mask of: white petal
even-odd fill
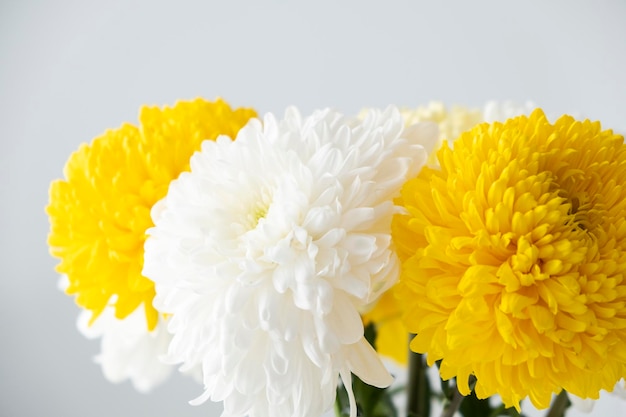
[[[358,342],[345,348],[346,352],[347,361],[351,371],[356,375],[364,382],[375,387],[384,388],[389,386],[393,382],[393,378],[381,361],[379,356],[364,338]]]
[[[205,393],[195,402],[224,400],[224,417],[244,415],[287,417],[319,416],[332,407],[339,374],[349,383],[349,371],[356,372],[362,380],[384,386],[390,377],[371,348],[363,341],[363,327],[358,311],[396,280],[397,264],[390,256],[390,225],[394,212],[392,198],[397,196],[408,172],[421,169],[426,135],[423,128],[405,131],[398,110],[373,111],[365,122],[325,109],[303,118],[295,108],[289,108],[281,121],[267,114],[262,121],[252,119],[234,141],[227,137],[203,143],[202,150],[191,158],[191,171],[173,182],[154,217],[154,225],[145,244],[144,273],[155,282],[156,295],[154,305],[171,315],[168,329],[173,335],[167,358],[192,370],[201,363]]]
[[[166,354],[171,337],[167,332],[163,321],[159,321],[155,330],[149,333],[142,306],[122,320],[115,317],[113,308],[106,308],[90,327],[88,323],[90,315],[86,310],[81,313],[78,320],[78,326],[81,333],[90,338],[101,338],[101,350],[95,359],[101,366],[105,378],[111,382],[116,383],[129,379],[137,390],[141,392],[149,392],[168,378],[174,367],[162,362],[161,357]]]
[[[359,313],[353,306],[348,297],[342,294],[338,294],[335,298],[334,308],[328,319],[330,329],[339,337],[342,344],[347,345],[353,344],[360,340],[363,336],[364,329],[361,317]]]

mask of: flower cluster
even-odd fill
[[[150,214],[151,207],[166,195],[170,181],[189,168],[189,159],[205,140],[213,140],[219,135],[234,136],[256,113],[250,109],[233,109],[221,99],[214,102],[198,99],[190,102],[179,102],[172,108],[145,107],[141,110],[139,126],[125,124],[117,129],[109,130],[89,144],[83,144],[69,159],[65,167],[65,180],[54,181],[50,188],[50,202],[47,208],[51,227],[48,240],[51,254],[61,260],[56,269],[64,277],[66,294],[75,295],[76,302],[90,317],[87,324],[93,324],[103,313],[106,317],[97,324],[98,332],[87,331],[87,336],[103,335],[101,360],[105,374],[116,380],[130,379],[141,388],[148,391],[163,378],[143,377],[156,372],[145,359],[166,353],[169,342],[162,326],[166,318],[151,305],[155,295],[154,282],[142,274],[146,232],[153,224]],[[120,340],[119,331],[125,335],[123,347],[107,340]],[[143,368],[134,358],[144,356]],[[126,319],[130,315],[134,325],[129,325]],[[132,330],[135,336],[127,337]],[[82,331],[89,327],[80,325]]]
[[[455,393],[476,399],[499,395],[505,407],[520,408],[520,401],[528,397],[539,408],[551,407],[552,395],[563,391],[582,398],[597,398],[601,390],[612,390],[626,374],[626,239],[626,146],[621,137],[595,123],[562,116],[553,125],[539,108],[491,103],[483,109],[447,108],[438,102],[416,109],[369,109],[354,118],[326,108],[305,116],[289,107],[281,118],[269,113],[259,119],[253,110],[200,99],[163,108],[143,107],[138,125],[125,124],[80,147],[67,161],[65,179],[52,182],[48,211],[51,228],[48,242],[67,291],[81,308],[78,327],[86,337],[101,339],[102,351],[97,358],[107,379],[115,383],[129,378],[138,390],[147,391],[166,379],[175,365],[197,377],[204,387],[194,404],[210,400],[224,403],[224,416],[320,416],[333,407],[338,415],[369,416],[392,414],[394,407],[388,387],[394,379],[381,358],[390,356],[404,368],[410,349],[438,367],[442,381],[456,380]],[[430,403],[429,390],[405,393]],[[474,415],[469,407],[460,410],[466,416]]]

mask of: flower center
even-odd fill
[[[569,213],[574,216],[574,222],[577,227],[583,231],[587,231],[590,227],[589,220],[587,215],[590,208],[589,204],[585,204],[586,197],[581,193],[577,193],[569,199],[571,205],[571,209]]]
[[[258,225],[259,221],[267,215],[268,208],[264,205],[259,204],[254,208],[252,213],[251,214],[252,221],[253,227],[257,227],[255,226]]]
[[[252,230],[256,228],[261,220],[262,219],[266,218],[272,201],[272,194],[266,189],[261,189],[257,199],[250,205],[248,210],[247,210],[245,219],[243,223],[244,227],[248,230]]]

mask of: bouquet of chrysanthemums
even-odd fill
[[[67,161],[63,179],[51,183],[48,212],[50,223],[49,245],[65,290],[80,305],[79,328],[86,336],[101,339],[101,354],[97,357],[106,378],[114,382],[130,379],[137,389],[146,392],[167,378],[174,366],[200,383],[194,405],[209,400],[223,402],[223,416],[318,417],[333,409],[337,416],[481,416],[521,416],[523,399],[554,416],[562,416],[571,402],[598,398],[600,391],[622,390],[626,367],[626,151],[623,137],[595,122],[564,116],[552,120],[532,104],[488,103],[483,110],[432,104],[416,109],[368,109],[351,117],[326,108],[305,116],[289,107],[281,117],[269,113],[259,119],[253,109],[230,107],[226,102],[197,99],[162,108],[143,107],[137,124],[124,124],[81,146]]]

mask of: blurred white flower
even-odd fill
[[[83,310],[79,316],[77,323],[79,331],[89,339],[101,338],[101,353],[95,357],[95,361],[101,365],[104,376],[111,382],[116,383],[129,379],[137,390],[141,392],[148,392],[168,378],[174,366],[163,363],[160,359],[166,354],[171,337],[161,319],[153,331],[147,332],[146,317],[141,307],[122,320],[115,318],[115,311],[113,307],[107,307],[98,317],[93,324],[88,325],[92,313],[88,310]]]
[[[439,127],[439,140],[454,140],[463,132],[470,129],[479,123],[485,121],[483,113],[480,108],[472,108],[460,106],[455,106],[447,107],[443,102],[433,101],[424,106],[420,106],[416,108],[405,108],[401,109],[401,113],[407,125],[425,121],[431,121],[437,123]]]
[[[392,200],[408,176],[415,175],[427,158],[427,149],[436,142],[437,130],[434,124],[420,124],[406,129],[398,110],[371,111],[363,120],[348,118],[330,110],[318,111],[305,119],[292,107],[280,121],[267,114],[262,122],[253,119],[232,142],[227,136],[203,143],[202,150],[191,158],[191,170],[172,183],[166,197],[152,209],[155,227],[151,229],[145,247],[144,274],[155,281],[157,294],[154,303],[160,311],[173,314],[167,329],[174,334],[168,356],[186,367],[202,364],[205,393],[194,402],[224,401],[224,416],[320,416],[333,405],[339,375],[350,392],[352,416],[357,415],[350,382],[352,372],[368,384],[385,387],[393,380],[372,347],[365,341],[359,310],[373,301],[397,280],[398,264],[390,243],[390,223],[395,210]]]
[[[407,125],[427,121],[436,122],[439,128],[439,138],[436,148],[437,150],[446,139],[451,144],[464,132],[483,122],[493,122],[498,121],[503,122],[510,118],[524,114],[529,115],[536,106],[530,101],[520,104],[510,101],[497,101],[493,100],[487,102],[482,109],[456,105],[448,107],[443,103],[438,101],[431,102],[427,105],[414,108],[402,108],[401,113]],[[429,157],[428,166],[438,166],[435,151]]]

